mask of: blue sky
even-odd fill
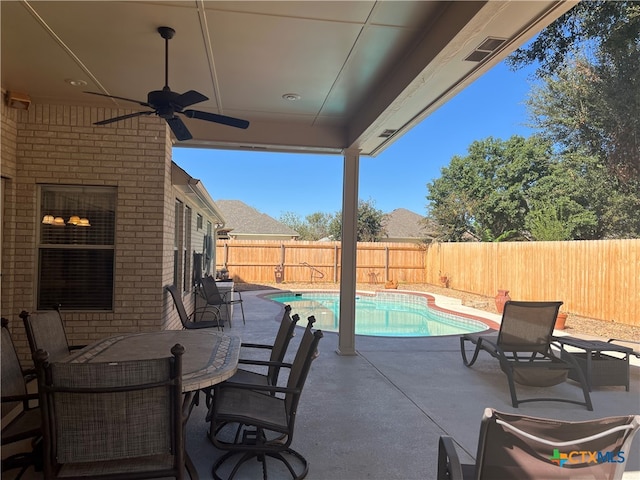
[[[427,183],[440,176],[442,167],[446,167],[454,155],[465,156],[470,143],[490,136],[505,140],[515,134],[529,136],[533,131],[526,126],[528,118],[524,103],[531,86],[530,78],[531,68],[512,72],[501,62],[376,157],[360,157],[359,199],[373,200],[375,208],[387,213],[397,208],[405,208],[421,215],[426,215]],[[193,177],[201,180],[214,200],[239,200],[276,219],[286,212],[292,212],[302,218],[314,212],[335,213],[341,209],[343,156],[308,155],[183,148],[173,148],[173,160]]]

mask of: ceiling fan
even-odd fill
[[[158,33],[165,39],[165,84],[162,90],[149,91],[147,102],[95,92],[85,92],[85,93],[137,103],[142,106],[151,108],[152,110],[141,111],[95,122],[94,125],[103,125],[134,117],[155,114],[165,119],[178,141],[192,139],[191,134],[182,120],[176,114],[181,114],[188,118],[194,118],[239,128],[246,129],[249,125],[248,121],[232,117],[196,110],[184,109],[189,106],[208,100],[206,96],[194,90],[190,90],[182,94],[171,91],[168,85],[168,42],[175,35],[175,30],[169,27],[163,26],[157,29]]]

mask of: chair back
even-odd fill
[[[187,328],[187,324],[190,323],[189,316],[183,303],[180,295],[177,289],[174,285],[170,285],[165,288],[170,293],[179,316],[181,322],[184,328]]]
[[[21,311],[20,316],[23,320],[32,356],[41,349],[49,353],[50,361],[57,361],[69,355],[70,351],[69,345],[63,321],[59,310],[51,310],[40,312],[31,312]]]
[[[555,322],[559,309],[563,302],[542,302],[509,301],[505,303],[498,339],[498,344],[503,351],[544,352],[548,349]]]
[[[269,360],[272,362],[282,363],[291,339],[293,338],[296,325],[299,320],[299,314],[290,315],[291,311],[291,306],[286,304],[284,314],[274,341]],[[267,379],[269,385],[275,385],[278,377],[280,368],[274,365],[270,365],[268,368]]]
[[[287,384],[287,389],[292,389],[298,393],[285,393],[285,408],[290,419],[289,423],[291,433],[292,433],[298,402],[313,360],[318,357],[318,344],[323,335],[321,330],[314,331],[308,326],[305,330],[291,367]],[[315,321],[312,315],[309,320],[311,326]]]
[[[600,480],[620,480],[624,472],[626,460],[630,454],[631,442],[640,425],[640,415],[609,417],[577,422],[564,421],[503,413],[487,408],[482,419],[476,462],[476,480],[492,480],[500,478],[534,478],[555,479],[596,478]]]
[[[43,430],[45,455],[45,477],[50,478],[61,465],[83,463],[86,469],[93,462],[114,461],[124,466],[137,457],[162,456],[175,455],[173,469],[184,468],[184,433],[182,427],[182,382],[181,378],[183,346],[176,345],[171,349],[172,357],[131,361],[95,363],[50,363],[47,351],[38,350],[35,357],[39,386],[40,404],[43,411]]]
[[[201,282],[203,291],[207,304],[212,305],[222,305],[226,303],[219,290],[217,286],[215,278],[211,276],[204,276]]]
[[[8,326],[8,320],[5,318],[1,318],[1,333],[2,337],[1,342],[1,390],[2,396],[24,396],[27,392],[22,369]],[[1,413],[3,418],[22,402],[20,401],[2,402]]]

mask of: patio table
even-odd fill
[[[146,333],[123,334],[100,340],[70,355],[63,361],[82,363],[149,359],[170,355],[171,348],[177,343],[184,346],[182,384],[183,392],[196,391],[219,383],[231,377],[237,369],[241,341],[239,337],[202,329],[200,330],[169,330]]]
[[[604,341],[584,339],[568,336],[557,336],[553,339],[563,346],[567,345],[583,352],[570,352],[563,348],[560,355],[564,358],[570,354],[574,357],[585,375],[590,392],[594,386],[624,386],[629,392],[629,355],[634,352],[631,348]],[[576,380],[573,371],[568,377]],[[602,353],[604,352],[616,353],[618,356]]]

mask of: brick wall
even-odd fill
[[[92,126],[94,121],[122,114],[122,110],[86,107],[32,104],[28,111],[12,111],[2,114],[3,157],[2,165],[5,176],[5,146],[7,153],[7,170],[15,195],[7,201],[4,212],[15,211],[13,222],[14,230],[11,235],[3,235],[3,298],[5,286],[11,284],[12,304],[2,302],[2,315],[10,319],[13,325],[20,321],[17,316],[20,310],[36,309],[37,239],[39,226],[37,194],[39,184],[99,185],[117,187],[117,205],[114,308],[112,312],[66,312],[63,317],[71,343],[84,344],[120,332],[152,331],[176,325],[177,317],[170,311],[164,316],[164,285],[172,281],[173,210],[165,208],[175,200],[171,186],[171,142],[165,122],[155,117],[140,117],[105,126]],[[14,338],[22,356],[28,357],[28,349],[22,328],[14,329]],[[12,257],[15,270],[6,278],[4,264],[6,257]],[[13,144],[14,162],[11,154]],[[11,162],[16,168],[11,171]]]

